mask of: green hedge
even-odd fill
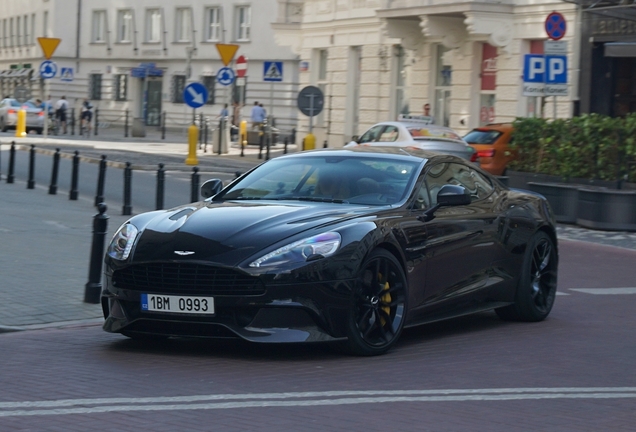
[[[594,114],[588,114],[568,119],[549,120],[534,118],[519,118],[515,120],[512,147],[517,153],[517,157],[508,167],[513,170],[540,173],[559,176],[566,180],[573,178],[581,178],[613,181],[627,177],[628,181],[636,182],[636,112],[623,118],[615,118]]]

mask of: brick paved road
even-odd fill
[[[503,323],[490,312],[408,330],[394,351],[379,358],[346,357],[324,346],[255,346],[242,343],[175,340],[159,343],[138,343],[104,332],[96,325],[79,326],[3,334],[0,338],[2,365],[0,380],[0,430],[126,431],[139,430],[168,431],[273,431],[288,430],[311,431],[337,430],[372,431],[403,430],[457,431],[633,431],[636,427],[636,374],[632,373],[636,352],[634,334],[636,294],[609,295],[611,288],[636,287],[636,251],[578,242],[561,241],[560,293],[550,319],[538,324]],[[598,289],[599,295],[574,289]]]

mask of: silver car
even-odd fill
[[[458,156],[473,162],[477,162],[477,155],[474,149],[463,140],[458,134],[448,127],[430,124],[425,118],[421,120],[416,116],[401,116],[400,121],[379,123],[373,126],[357,139],[344,146],[349,147],[361,145],[374,146],[384,146],[415,147],[420,149]]]
[[[5,132],[9,129],[15,129],[17,124],[18,111],[21,109],[25,109],[26,113],[26,129],[27,133],[34,130],[38,133],[41,134],[43,130],[45,117],[43,109],[36,106],[33,102],[29,101],[21,103],[14,99],[10,98],[6,98],[0,102],[0,131]]]

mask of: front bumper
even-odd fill
[[[323,281],[279,284],[264,281],[264,292],[257,295],[214,295],[215,315],[170,314],[141,311],[141,294],[149,290],[121,289],[113,286],[111,277],[107,273],[105,286],[102,295],[102,304],[105,320],[103,327],[106,332],[129,333],[181,337],[238,338],[253,342],[276,343],[331,341],[345,339],[351,294],[355,281]],[[184,295],[205,295],[200,292],[172,292],[161,294]]]

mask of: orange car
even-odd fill
[[[513,131],[513,127],[511,123],[503,123],[499,124],[490,124],[480,127],[474,129],[464,136],[464,140],[476,150],[479,160],[481,168],[494,175],[505,175],[507,165],[514,157],[514,153],[509,147]]]

